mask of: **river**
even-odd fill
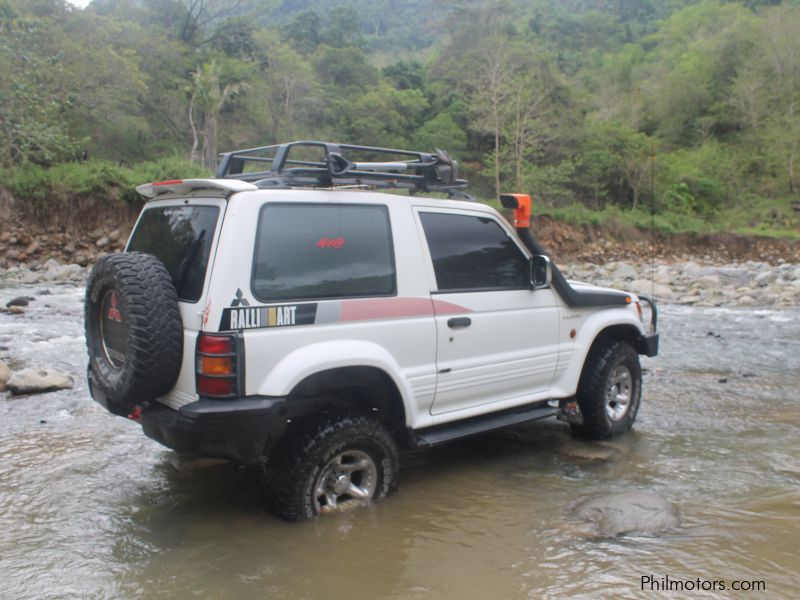
[[[0,314],[0,357],[14,368],[45,364],[75,375],[75,389],[29,397],[0,396],[0,598],[366,598],[630,598],[660,595],[642,591],[642,578],[724,582],[728,591],[734,581],[763,582],[769,598],[794,598],[800,579],[800,450],[800,309],[661,307],[662,355],[642,361],[645,371],[643,404],[634,432],[612,442],[590,443],[571,439],[567,425],[553,421],[540,422],[405,456],[399,492],[370,507],[299,524],[287,524],[262,511],[256,474],[227,464],[192,470],[174,470],[169,451],[144,437],[135,423],[111,416],[89,399],[84,375],[86,360],[82,329],[82,288],[70,286],[28,287],[0,287],[0,301],[27,293],[37,298],[22,316]],[[609,493],[632,490],[653,492],[675,504],[681,514],[681,528],[653,537],[592,538],[572,514],[577,503]],[[696,597],[728,597],[728,593],[695,593]],[[731,597],[765,597],[733,591]]]

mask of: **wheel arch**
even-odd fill
[[[626,341],[636,348],[636,340],[643,334],[638,322],[634,320],[633,315],[626,309],[613,309],[614,315],[606,315],[600,312],[590,317],[580,329],[572,347],[566,366],[559,365],[559,370],[561,374],[554,383],[553,387],[554,397],[563,398],[574,396],[585,371],[587,362],[593,350],[600,344],[616,340]],[[613,320],[608,320],[613,316]]]
[[[307,404],[303,411],[308,414],[329,411],[370,415],[386,427],[398,440],[403,438],[406,431],[407,418],[401,392],[392,378],[383,370],[374,366],[360,365],[349,365],[315,372],[298,383],[288,395],[287,401]]]
[[[587,370],[588,359],[599,346],[610,344],[617,341],[627,342],[636,350],[636,340],[641,336],[641,331],[633,325],[627,324],[615,324],[604,328],[597,333],[582,358],[582,365],[580,377],[578,379],[578,386],[583,381]]]

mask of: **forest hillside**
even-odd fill
[[[736,232],[797,239],[800,227],[800,2],[785,0],[329,0],[94,0],[82,9],[62,0],[0,0],[0,198],[9,214],[51,223],[103,210],[129,215],[141,206],[133,185],[155,179],[202,175],[213,171],[219,152],[298,139],[315,139],[424,150],[445,149],[460,162],[475,195],[489,201],[501,190],[531,193],[538,210],[575,224],[623,223],[670,232]]]

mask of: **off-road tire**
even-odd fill
[[[580,437],[591,439],[604,439],[620,435],[630,430],[636,418],[640,403],[642,383],[641,368],[638,355],[634,348],[627,342],[614,340],[597,344],[589,353],[579,384],[576,398],[582,414],[583,424],[571,423],[572,431]],[[620,376],[625,377],[625,372],[629,377],[629,386],[628,401],[625,407],[615,406],[613,387]],[[616,410],[618,414],[611,415]]]
[[[372,461],[376,469],[375,488],[369,501],[380,500],[396,488],[399,462],[397,445],[389,432],[373,418],[360,415],[330,415],[315,421],[309,421],[287,431],[283,439],[273,451],[264,470],[264,492],[266,508],[278,516],[289,521],[299,521],[316,517],[320,512],[315,501],[315,489],[329,462],[343,453],[352,452],[367,455]]]
[[[94,389],[104,397],[111,412],[126,417],[136,405],[167,393],[175,384],[181,367],[183,348],[183,330],[177,295],[171,276],[161,261],[152,255],[132,252],[108,255],[99,259],[89,276],[86,289],[84,322],[89,361],[89,378]],[[114,326],[118,348],[110,350],[104,326],[108,331]]]

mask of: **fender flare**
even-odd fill
[[[625,327],[639,335],[643,335],[643,326],[630,311],[626,306],[612,309],[606,309],[590,315],[582,325],[574,342],[575,346],[568,363],[562,374],[570,378],[561,377],[559,381],[554,382],[556,389],[560,389],[562,393],[558,395],[569,396],[575,394],[586,361],[593,344],[602,333],[610,328]]]
[[[406,378],[402,376],[401,368],[392,355],[384,348],[377,344],[360,340],[339,340],[316,343],[299,348],[286,355],[269,373],[258,387],[257,395],[286,397],[305,379],[319,372],[346,367],[370,367],[378,369],[388,375],[399,391],[403,404],[406,422],[412,422],[408,407],[412,406],[413,392]]]

